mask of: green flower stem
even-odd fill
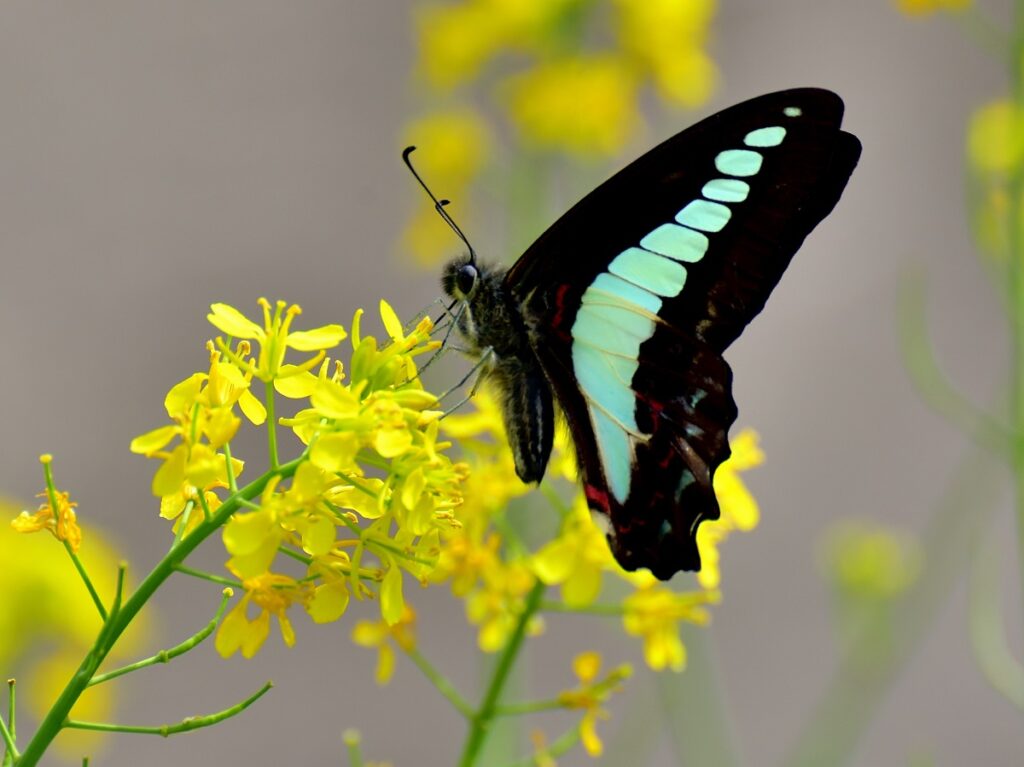
[[[181,564],[174,567],[177,572],[196,578],[228,587],[241,589],[243,585],[240,581],[189,567]]]
[[[483,700],[470,722],[470,730],[459,763],[459,767],[471,767],[476,764],[489,733],[490,725],[495,715],[502,691],[521,648],[529,621],[539,608],[546,588],[545,584],[538,580],[528,594],[524,608],[509,639],[496,664]]]
[[[198,499],[204,514],[204,520],[208,521],[213,516],[205,496],[205,491],[198,492]]]
[[[538,753],[509,764],[507,767],[533,767],[544,762],[539,761],[538,756],[547,757],[552,760],[565,754],[574,748],[580,739],[578,727],[565,732],[550,745]]]
[[[279,552],[287,556],[308,566],[314,562],[312,558],[300,552],[296,551],[289,547],[282,544],[278,548]]]
[[[13,678],[7,680],[9,692],[8,699],[8,719],[10,731],[13,740],[16,742],[17,735],[16,696],[16,680]]]
[[[195,501],[189,500],[185,505],[179,521],[178,528],[172,547],[179,545],[181,541],[184,537],[188,528],[191,515],[195,508]]]
[[[232,494],[238,493],[237,479],[235,475],[232,460],[232,455],[230,447],[230,443],[225,443],[223,447],[226,465],[226,475],[228,480],[229,488]],[[248,502],[247,498],[244,502]]]
[[[164,737],[207,727],[217,724],[242,712],[272,688],[273,684],[268,681],[262,688],[252,695],[234,706],[213,714],[201,716],[188,717],[173,725],[147,726],[137,726],[91,722],[75,720],[66,720],[64,724],[66,728],[106,732],[115,732],[158,735]]]
[[[265,389],[267,420],[266,420],[268,440],[268,449],[270,465],[271,470],[275,470],[279,464],[276,430],[275,401],[275,392],[272,380],[265,382]]]
[[[101,617],[105,621],[107,617],[106,610],[83,565],[67,541],[62,541],[64,547],[85,585]],[[52,511],[56,515],[59,507],[58,502],[58,495],[54,481],[51,461],[46,459],[43,463],[44,475],[48,500]]]
[[[364,762],[361,750],[361,739],[358,731],[351,729],[343,732],[343,739],[348,753],[349,763],[349,767],[364,767]]]
[[[3,716],[0,716],[0,734],[5,745],[5,752],[4,765],[9,764],[14,760],[20,759],[20,755],[16,747],[14,736],[7,724]]]
[[[783,764],[789,767],[840,767],[852,759],[855,747],[874,715],[878,713],[887,690],[928,630],[958,576],[967,563],[967,545],[974,528],[987,525],[998,494],[1002,468],[979,449],[963,462],[954,475],[939,506],[932,515],[923,533],[924,568],[914,585],[883,610],[878,610],[867,616],[857,636],[853,638],[813,714],[805,723],[800,737]]]
[[[1013,455],[1019,567],[1023,598],[1024,594],[1024,244],[1021,240],[1021,206],[1024,202],[1024,170],[1019,162],[1014,165],[1009,182],[1009,207],[1007,216],[1009,229],[1009,270],[1011,333],[1012,344],[1010,381],[1011,389],[1010,425],[1015,437]],[[1008,64],[1015,101],[1019,109],[1024,107],[1024,75],[1021,65],[1024,55],[1024,0],[1016,0],[1014,7],[1013,38],[1011,54]]]
[[[89,681],[88,686],[100,684],[136,670],[160,663],[166,663],[194,648],[212,634],[222,617],[229,599],[233,593],[230,588],[225,588],[219,606],[213,619],[198,632],[174,647],[166,650],[162,650],[153,656],[119,668],[103,674],[97,674]]]
[[[406,654],[435,687],[453,706],[466,720],[472,720],[475,712],[472,707],[447,678],[433,666],[433,664],[414,647],[405,650]]]
[[[571,606],[561,602],[543,600],[540,604],[539,609],[545,612],[552,612],[586,614],[590,615],[610,617],[622,616],[625,612],[625,606],[618,604],[602,604],[598,603],[582,606]]]
[[[86,654],[78,669],[40,724],[37,731],[19,760],[18,767],[35,767],[67,720],[68,714],[119,637],[160,586],[174,573],[188,555],[223,525],[240,506],[242,499],[251,499],[261,494],[269,481],[275,477],[286,478],[292,476],[306,456],[302,456],[264,475],[226,499],[209,521],[204,521],[180,544],[167,553],[139,585],[135,591],[116,614],[105,624],[94,645]]]
[[[89,767],[90,758],[86,756],[87,757],[83,757],[82,763],[82,767]]]
[[[900,337],[906,367],[919,394],[926,403],[980,445],[1002,456],[1011,456],[1013,440],[1011,435],[1002,425],[985,413],[980,411],[952,386],[936,361],[928,336],[925,306],[925,286],[922,277],[915,275],[903,280],[898,301]]]

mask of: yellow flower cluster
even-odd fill
[[[439,440],[437,399],[422,388],[414,357],[437,348],[429,318],[422,319],[408,334],[388,303],[381,302],[380,315],[389,340],[383,344],[360,331],[362,311],[356,313],[351,328],[352,351],[347,373],[340,362],[332,362],[325,353],[350,335],[338,324],[297,332],[290,327],[300,308],[261,300],[263,323],[258,325],[230,306],[215,303],[208,320],[228,336],[210,345],[210,372],[195,374],[171,390],[164,405],[173,424],[144,434],[132,443],[132,450],[163,461],[152,484],[166,518],[188,517],[179,537],[209,520],[225,499],[219,493],[234,492],[242,463],[231,455],[230,444],[240,425],[235,406],[254,424],[267,422],[271,474],[258,499],[230,517],[222,530],[230,571],[239,579],[245,594],[221,624],[215,644],[222,655],[254,655],[268,636],[272,616],[278,622],[284,642],[290,647],[296,640],[287,612],[297,605],[319,623],[337,620],[346,610],[350,597],[379,599],[383,619],[388,626],[400,623],[404,614],[403,572],[424,583],[436,566],[442,533],[460,528],[452,510],[459,505],[467,468],[443,454],[450,444]],[[288,426],[305,448],[289,472],[273,473],[278,467],[276,426]],[[275,422],[275,397],[298,401],[298,411]],[[314,354],[298,364],[286,362],[287,350]],[[261,403],[249,388],[254,380],[264,384],[265,401]],[[297,561],[305,568],[300,574],[285,571]]]
[[[56,539],[66,543],[75,554],[79,551],[82,541],[82,532],[78,524],[74,509],[78,504],[70,501],[69,493],[53,489],[52,494],[48,489],[37,496],[48,499],[34,512],[22,511],[11,523],[12,529],[23,534],[47,530],[53,534]],[[51,455],[45,454],[39,458],[48,469],[52,459]]]

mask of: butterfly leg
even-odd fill
[[[469,380],[475,376],[474,382],[466,396],[461,399],[454,405],[445,410],[442,418],[446,417],[460,408],[470,400],[476,393],[489,372],[489,366],[494,356],[494,350],[489,347],[481,354],[480,358],[460,381],[438,397],[439,403],[466,384]]]
[[[512,449],[517,474],[524,483],[541,482],[552,450],[554,428],[554,408],[551,388],[539,367],[514,357],[497,359],[492,375],[502,399],[503,416],[509,443]]]

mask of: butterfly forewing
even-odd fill
[[[650,151],[585,197],[540,237],[506,275],[504,287],[523,318],[532,345],[572,429],[590,506],[611,516],[613,551],[626,568],[648,567],[662,579],[681,569],[700,569],[695,537],[698,522],[720,516],[712,485],[715,468],[730,455],[726,433],[737,415],[731,392],[731,371],[720,355],[760,310],[805,237],[836,203],[859,157],[860,142],[840,129],[843,106],[836,94],[814,88],[774,93],[734,106],[695,125]]]

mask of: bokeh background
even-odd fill
[[[206,310],[216,300],[250,310],[261,294],[301,303],[306,327],[349,320],[353,310],[385,296],[407,317],[439,295],[436,277],[399,251],[399,236],[420,194],[398,158],[405,125],[432,97],[416,71],[413,2],[29,2],[0,3],[0,327],[4,364],[0,380],[0,492],[28,506],[41,483],[37,454],[56,453],[58,482],[80,502],[80,516],[115,541],[138,575],[159,558],[170,540],[149,490],[152,467],[126,449],[132,437],[161,423],[163,392],[205,362]],[[910,269],[927,275],[929,326],[949,377],[977,401],[992,402],[1005,375],[1008,342],[996,294],[973,250],[964,205],[964,145],[967,116],[1006,87],[1003,72],[948,16],[909,19],[884,0],[720,0],[709,49],[721,72],[718,86],[707,105],[654,120],[613,167],[705,113],[762,92],[800,85],[831,87],[847,101],[846,127],[863,140],[864,156],[837,211],[809,238],[762,315],[729,353],[742,423],[758,428],[769,460],[748,478],[764,516],[756,532],[730,540],[725,552],[723,598],[709,631],[735,738],[747,765],[774,765],[789,751],[829,682],[838,654],[830,589],[819,564],[820,539],[838,519],[864,516],[919,532],[973,446],[920,401],[905,371],[897,333],[897,286]],[[211,643],[164,669],[138,674],[123,684],[119,720],[155,724],[222,708],[273,678],[277,688],[246,714],[220,726],[163,741],[120,735],[107,743],[99,764],[254,765],[341,763],[343,728],[360,728],[368,756],[400,765],[452,763],[463,737],[463,723],[407,662],[388,689],[374,685],[372,652],[351,645],[349,619],[323,627],[299,620],[297,647],[285,650],[275,634],[255,660],[218,659]],[[1018,765],[1024,750],[1020,713],[987,686],[971,658],[960,560],[950,557],[957,581],[916,651],[876,710],[854,764]],[[641,670],[602,727],[609,739],[631,718],[658,720],[657,692],[634,643],[581,618],[552,624],[526,660],[526,678],[568,678],[567,659],[585,640]],[[461,606],[439,590],[419,596],[423,650],[468,689],[480,668]],[[158,596],[156,623],[176,642],[210,618],[218,590],[180,577]],[[1012,646],[1023,643],[1009,495],[997,490],[990,553],[999,563]],[[493,260],[513,261],[485,217],[462,221],[479,253]],[[656,730],[640,764],[675,765],[680,757]],[[212,540],[199,561],[216,570],[226,555]],[[613,743],[604,764],[623,764],[631,747]],[[489,175],[475,193],[497,198],[501,176]],[[1008,19],[1008,3],[991,4],[995,17]],[[561,764],[590,763],[578,752]],[[661,683],[686,685],[686,674]]]

